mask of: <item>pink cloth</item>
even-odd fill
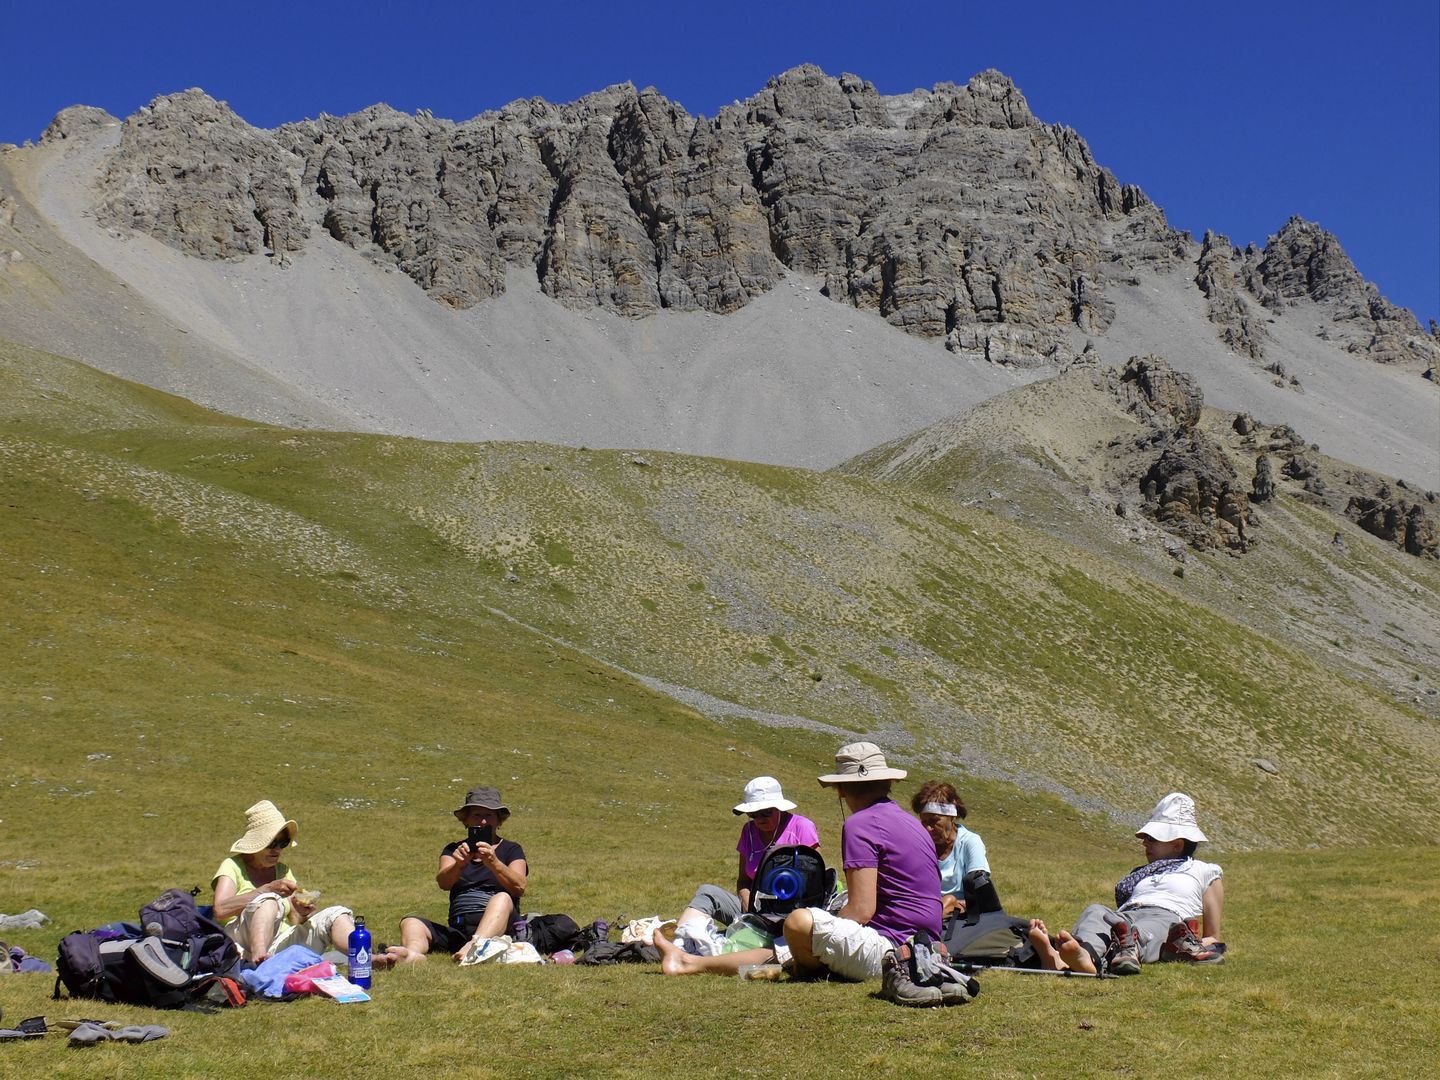
[[[314,979],[334,977],[337,973],[334,964],[328,961],[312,965],[287,975],[284,984],[284,992],[306,994],[315,992]]]
[[[743,857],[746,878],[753,880],[768,846],[797,845],[818,847],[820,842],[814,822],[804,816],[791,813],[788,820],[773,841],[768,845],[762,839],[754,821],[747,821],[742,829],[736,849]]]

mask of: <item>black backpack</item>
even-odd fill
[[[827,868],[819,852],[806,845],[783,845],[768,849],[756,871],[750,897],[748,912],[761,918],[776,935],[786,915],[799,908],[808,907],[826,908],[835,889],[836,875],[834,870]]]
[[[517,935],[518,940],[529,941],[541,954],[550,955],[559,951],[576,948],[582,941],[582,930],[570,916],[562,914],[546,915],[528,915],[523,932]]]
[[[1028,939],[1029,921],[1009,915],[1004,911],[989,873],[983,870],[973,870],[962,879],[966,909],[964,913],[954,913],[945,922],[943,938],[952,962],[968,966],[997,966],[1038,967],[1038,960]]]
[[[192,895],[181,890],[170,890],[140,910],[141,936],[134,936],[112,929],[70,933],[60,941],[53,998],[59,1000],[62,983],[71,997],[166,1008],[183,1008],[200,996],[217,977],[229,974],[240,962],[239,950],[220,925],[197,910]]]

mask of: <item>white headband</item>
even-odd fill
[[[929,802],[923,805],[921,809],[921,813],[926,813],[949,817],[958,817],[958,812],[954,804]]]

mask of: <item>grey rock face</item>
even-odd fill
[[[1240,262],[1240,254],[1226,237],[1207,231],[1203,238],[1195,282],[1207,299],[1209,320],[1218,326],[1220,339],[1233,351],[1257,359],[1264,357],[1264,330],[1237,288],[1236,264]]]
[[[1192,546],[1203,549],[1226,548],[1242,553],[1249,546],[1251,521],[1247,495],[1222,448],[1197,431],[1187,430],[1172,439],[1141,480],[1141,488],[1159,523],[1184,537]]]
[[[565,304],[642,315],[664,308],[730,313],[772,287],[787,268],[818,276],[830,298],[879,315],[910,334],[943,339],[950,350],[1011,366],[1071,361],[1076,338],[1105,332],[1115,314],[1106,287],[1143,264],[1164,270],[1194,256],[1194,247],[1139,190],[1102,169],[1074,130],[1037,121],[1015,84],[997,71],[982,72],[967,83],[885,97],[863,79],[802,66],[777,77],[754,97],[711,118],[694,117],[656,92],[621,84],[562,106],[531,98],[460,123],[376,106],[359,113],[258,130],[197,89],[160,98],[124,122],[121,144],[103,174],[98,220],[138,230],[199,257],[224,259],[267,251],[278,261],[327,235],[403,271],[440,303],[463,309],[501,293],[509,266],[531,268],[545,293]],[[1333,237],[1294,218],[1261,250],[1235,251],[1225,238],[1206,234],[1195,272],[1222,340],[1245,355],[1260,359],[1266,338],[1253,303],[1278,310],[1304,297],[1330,307],[1335,334],[1355,353],[1384,361],[1440,363],[1440,345],[1360,277]],[[99,110],[75,108],[59,114],[44,139],[62,139],[113,119]]]
[[[1358,272],[1336,238],[1315,224],[1293,216],[1275,236],[1270,237],[1262,253],[1247,248],[1241,274],[1248,290],[1266,306],[1276,310],[1304,298],[1328,306],[1333,322],[1324,328],[1324,335],[1341,341],[1347,350],[1381,363],[1412,363],[1424,368],[1440,362],[1440,347],[1432,336],[1425,333],[1412,313],[1389,302]]]
[[[731,312],[774,285],[786,267],[818,275],[832,298],[878,314],[911,333],[945,339],[949,348],[1016,365],[1071,358],[1067,332],[1102,332],[1114,315],[1105,293],[1110,267],[1176,259],[1184,244],[1145,195],[1101,169],[1073,130],[1039,123],[1007,77],[986,71],[966,84],[886,98],[863,80],[803,66],[772,80],[760,94],[712,119],[696,118],[654,92],[621,85],[560,107],[534,98],[459,124],[377,106],[346,118],[322,118],[262,132],[197,90],[159,99],[130,119],[103,181],[100,220],[147,232],[181,250],[207,258],[296,251],[318,231],[399,267],[440,302],[465,308],[500,292],[507,265],[532,266],[544,291],[562,302],[639,315],[662,308]]]
[[[181,250],[209,259],[261,253],[267,247],[283,260],[284,252],[299,250],[310,230],[298,207],[302,160],[280,148],[274,138],[246,124],[226,106],[195,89],[158,99],[125,122],[119,147],[102,179],[104,193],[98,215],[102,221],[146,232]]]
[[[72,138],[91,132],[96,128],[119,123],[117,119],[105,110],[89,106],[73,106],[59,112],[47,127],[40,137],[40,145],[46,145]]]

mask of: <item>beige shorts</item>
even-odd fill
[[[855,981],[880,979],[882,958],[895,947],[894,943],[872,928],[832,914],[822,909],[812,908],[810,912],[813,918],[812,947],[815,955],[832,974]]]
[[[267,909],[265,918],[274,918],[270,911],[278,912],[276,931],[268,950],[272,954],[290,945],[302,945],[319,954],[336,947],[331,938],[332,924],[342,915],[353,916],[351,909],[337,905],[317,911],[307,920],[295,926],[286,920],[290,907],[289,902],[272,893],[265,893],[251,900],[236,920],[226,927],[229,934],[241,949],[242,955],[246,952],[250,928],[262,908]]]

